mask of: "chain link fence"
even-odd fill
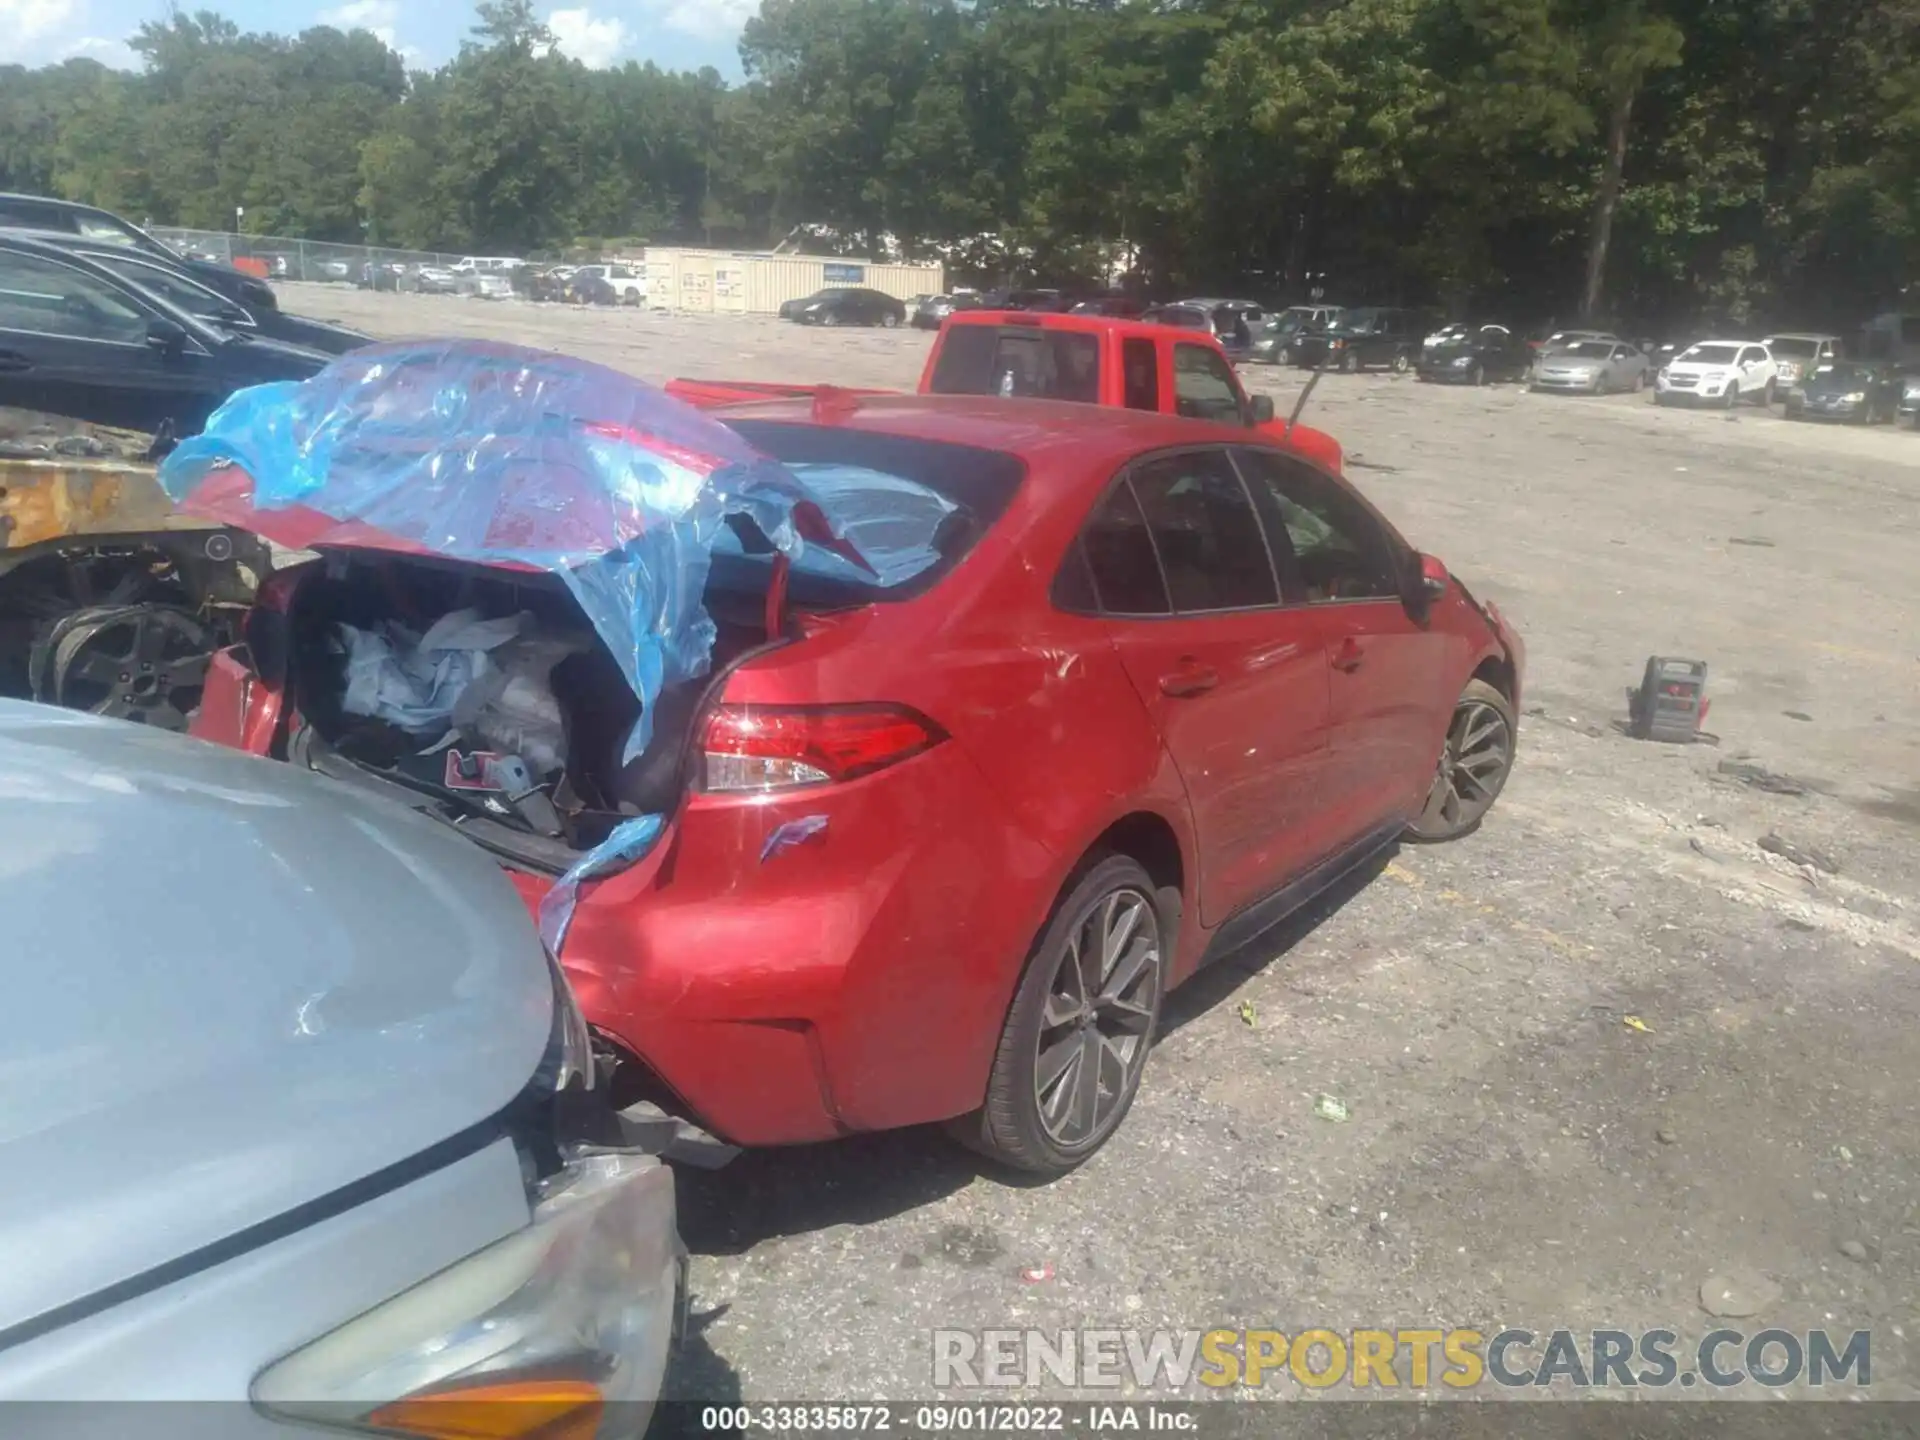
[[[420,267],[448,268],[464,257],[459,255],[268,236],[154,226],[148,228],[155,237],[186,254],[259,272],[271,280],[369,284],[382,289],[410,289]]]

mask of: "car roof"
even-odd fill
[[[1167,414],[1064,401],[964,395],[843,395],[756,401],[712,411],[721,420],[748,419],[812,425],[968,446],[1013,454],[1031,463],[1066,456],[1079,460],[1117,464],[1140,452],[1186,444],[1257,442],[1264,438],[1249,430]]]
[[[1839,341],[1841,337],[1834,334],[1822,332],[1772,332],[1762,343],[1767,343],[1777,339],[1786,340]]]

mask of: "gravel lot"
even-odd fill
[[[1522,762],[1483,831],[1451,847],[1412,848],[1176,994],[1141,1099],[1118,1137],[1082,1171],[1044,1188],[1010,1185],[924,1133],[746,1156],[719,1174],[683,1177],[683,1226],[694,1252],[696,1332],[679,1384],[694,1397],[776,1400],[929,1396],[931,1330],[996,1326],[1590,1328],[1871,1328],[1875,1396],[1920,1396],[1920,1139],[1915,1098],[1920,1056],[1920,434],[1792,425],[1771,414],[1658,411],[1642,396],[1589,400],[1336,375],[1323,379],[1306,414],[1347,445],[1353,477],[1401,526],[1517,619],[1531,650]],[[486,335],[565,350],[659,382],[675,375],[913,386],[929,337],[288,287],[285,305],[387,335]],[[1615,724],[1650,652],[1707,659],[1717,746],[1657,747],[1625,739]],[[1739,1271],[1772,1297],[1752,1320],[1718,1321],[1701,1307],[1702,1282]],[[1247,371],[1285,413],[1299,389],[1295,371]],[[1322,1092],[1347,1102],[1348,1124],[1314,1118]]]

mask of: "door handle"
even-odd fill
[[[32,365],[28,357],[17,352],[7,351],[0,351],[0,372],[23,372],[31,369]]]
[[[1210,691],[1219,684],[1219,676],[1216,670],[1188,663],[1180,669],[1160,678],[1159,686],[1163,694],[1173,698],[1187,698]]]
[[[1357,641],[1350,637],[1343,640],[1332,656],[1331,662],[1334,668],[1345,673],[1352,673],[1358,670],[1364,662],[1364,651]]]

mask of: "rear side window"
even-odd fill
[[[79,233],[72,212],[61,207],[38,204],[28,200],[0,200],[0,224],[27,229],[72,233]]]
[[[1126,408],[1154,412],[1160,410],[1160,394],[1157,347],[1154,341],[1144,338],[1130,338],[1123,342],[1124,404]]]
[[[1031,327],[954,326],[945,335],[930,383],[930,393],[1038,398],[1099,403],[1099,340],[1093,335]]]
[[[109,284],[91,274],[44,257],[0,251],[0,330],[12,330],[66,338],[140,345],[146,340],[147,316]]]
[[[963,558],[1002,515],[1025,474],[1023,462],[1006,453],[940,442],[791,423],[741,420],[729,426],[756,449],[787,465],[814,488],[829,516],[856,548],[868,553],[875,575],[815,546],[792,569],[789,591],[797,603],[827,606],[903,598],[922,593]],[[759,593],[765,588],[774,550],[752,527],[734,526],[716,545],[710,584],[719,589]]]
[[[1154,616],[1170,614],[1171,605],[1147,524],[1131,485],[1124,481],[1113,487],[1091,515],[1082,534],[1082,547],[1100,608],[1110,615]]]
[[[1181,343],[1174,348],[1174,378],[1178,413],[1184,417],[1238,424],[1242,418],[1240,394],[1230,367],[1219,353],[1205,346]]]
[[[1156,458],[1135,467],[1130,479],[1147,522],[1175,611],[1185,613],[1239,609],[1278,604],[1278,592],[1272,565],[1256,512],[1236,470],[1223,452],[1209,450]]]

